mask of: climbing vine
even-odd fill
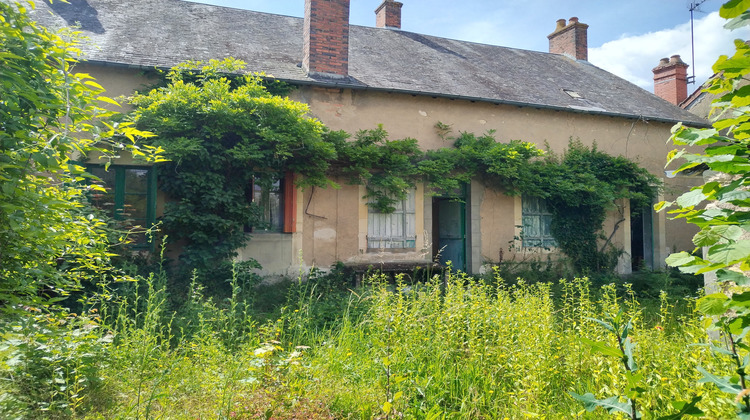
[[[137,107],[133,117],[139,127],[156,133],[152,143],[163,148],[169,161],[158,169],[161,187],[171,198],[165,209],[164,227],[172,238],[184,242],[182,259],[194,267],[208,267],[231,258],[248,239],[244,227],[257,225],[260,219],[258,206],[250,199],[247,187],[254,184],[269,188],[287,172],[302,175],[295,181],[298,186],[338,186],[330,179],[341,179],[353,184],[365,185],[368,204],[379,212],[390,212],[416,183],[424,182],[429,193],[459,199],[462,186],[479,178],[489,187],[501,190],[510,195],[529,194],[546,199],[553,210],[553,233],[562,251],[570,257],[578,270],[596,270],[608,266],[605,256],[608,247],[597,248],[603,221],[616,199],[631,199],[636,209],[649,204],[658,183],[655,177],[625,158],[611,156],[577,142],[571,142],[567,151],[561,156],[538,149],[533,143],[517,140],[498,142],[491,131],[481,135],[465,132],[449,139],[450,125],[439,123],[436,127],[440,136],[453,141],[453,146],[424,152],[413,138],[391,140],[382,126],[357,132],[351,140],[346,132],[327,130],[319,121],[308,117],[308,106],[269,92],[261,76],[241,75],[243,63],[235,60],[191,62],[167,72],[165,85],[132,97],[131,103]]]
[[[545,199],[552,213],[551,231],[559,247],[571,260],[577,272],[592,272],[609,269],[615,265],[619,252],[611,245],[610,237],[601,232],[608,210],[617,210],[620,217],[615,222],[615,230],[625,220],[624,209],[617,206],[618,200],[630,200],[631,214],[636,214],[650,205],[660,185],[658,178],[625,157],[610,155],[598,150],[596,145],[588,147],[580,142],[571,140],[566,151],[561,156],[548,152],[543,160],[534,162],[528,170],[529,175],[520,186],[524,193],[538,196]]]
[[[474,179],[480,179],[489,187],[502,190],[509,195],[528,194],[546,199],[553,215],[551,229],[559,247],[570,259],[577,272],[592,272],[613,268],[619,252],[601,230],[609,210],[625,211],[616,205],[617,200],[630,200],[632,215],[649,206],[659,187],[660,181],[646,170],[627,158],[611,156],[597,149],[596,145],[589,148],[578,141],[571,140],[566,151],[560,155],[538,149],[533,143],[516,140],[503,143],[497,141],[492,131],[479,136],[465,131],[453,139],[453,147],[421,152],[415,139],[388,140],[386,131],[379,129],[359,131],[354,141],[348,142],[343,138],[336,144],[337,156],[336,167],[353,182],[367,185],[370,205],[382,212],[392,211],[393,202],[402,198],[406,190],[417,182],[425,181],[429,192],[443,196],[459,198],[460,187]],[[450,132],[450,126],[440,123],[435,128],[446,137]],[[620,220],[616,221],[615,230],[625,218],[622,213]]]
[[[238,73],[244,66],[240,61],[228,60],[203,63],[187,63],[168,72],[166,85],[143,94],[136,94],[130,101],[136,108],[133,117],[138,127],[149,127],[156,135],[150,142],[164,149],[169,162],[158,166],[160,187],[169,197],[164,213],[164,228],[169,237],[183,244],[182,260],[190,267],[208,269],[236,255],[236,251],[249,240],[245,232],[246,226],[257,226],[261,219],[259,206],[250,200],[253,184],[268,187],[279,181],[286,171],[302,175],[299,185],[326,186],[330,184],[326,176],[330,161],[335,157],[335,150],[331,142],[324,139],[328,132],[320,122],[307,116],[308,106],[269,93],[258,76],[250,75],[227,77],[226,73]]]

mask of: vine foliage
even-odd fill
[[[191,268],[210,269],[234,256],[249,238],[243,227],[259,225],[260,217],[258,206],[250,201],[250,187],[253,183],[268,187],[289,171],[302,175],[299,185],[327,186],[331,184],[326,176],[330,161],[336,156],[333,144],[326,139],[328,132],[320,121],[307,117],[308,109],[306,105],[269,93],[256,75],[235,76],[245,66],[240,61],[228,59],[206,63],[189,62],[175,68],[167,74],[167,85],[133,97],[130,102],[137,107],[133,117],[138,127],[147,127],[156,134],[150,143],[164,149],[169,162],[159,166],[160,187],[170,198],[165,208],[164,229],[170,238],[184,243],[181,259]]]
[[[571,140],[566,151],[560,156],[548,152],[543,160],[534,163],[529,170],[530,174],[522,187],[524,192],[544,198],[553,214],[551,229],[559,247],[572,261],[574,268],[578,273],[595,272],[612,268],[616,264],[619,251],[611,245],[610,238],[614,232],[607,236],[601,229],[609,211],[615,211],[619,217],[615,222],[614,230],[625,220],[623,206],[617,201],[630,200],[631,215],[649,207],[659,188],[660,180],[627,158],[620,156],[612,156],[597,149],[596,143],[590,148],[578,141]]]
[[[418,183],[424,182],[429,193],[459,199],[462,186],[479,178],[489,187],[501,190],[510,195],[530,194],[547,199],[554,211],[553,232],[562,251],[572,259],[576,269],[592,271],[612,267],[611,258],[606,258],[609,247],[597,248],[603,221],[617,199],[631,199],[637,209],[650,202],[658,183],[655,177],[625,158],[611,156],[573,141],[562,156],[540,150],[533,143],[517,140],[498,142],[492,131],[479,135],[464,132],[448,139],[450,125],[438,124],[439,133],[452,142],[452,146],[424,152],[413,138],[391,140],[382,126],[357,132],[352,140],[345,132],[327,130],[320,122],[307,116],[308,106],[269,93],[259,76],[239,75],[244,65],[234,59],[205,63],[187,63],[168,72],[166,85],[133,97],[131,103],[137,107],[133,117],[139,127],[157,133],[151,143],[162,148],[170,161],[159,169],[161,187],[172,199],[165,208],[164,225],[170,237],[185,242],[182,258],[192,267],[206,268],[232,257],[248,239],[242,227],[258,222],[258,211],[247,197],[247,186],[253,182],[268,186],[288,171],[302,175],[296,183],[301,186],[338,186],[332,179],[366,186],[366,198],[373,209],[387,213]]]

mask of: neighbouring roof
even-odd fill
[[[561,55],[447,39],[399,30],[350,25],[349,79],[340,80],[310,77],[301,69],[304,19],[175,0],[69,0],[68,4],[56,0],[50,5],[47,0],[37,0],[33,18],[51,29],[78,24],[91,43],[84,47],[85,56],[90,62],[151,68],[158,67],[168,68],[187,60],[203,60],[233,57],[246,62],[248,71],[261,72],[292,83],[329,85],[446,97],[655,120],[705,125],[706,121],[657,97],[639,87],[585,61],[576,61]]]

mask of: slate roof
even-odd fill
[[[303,34],[303,20],[298,18],[175,0],[70,0],[68,5],[57,0],[51,5],[45,0],[37,0],[32,16],[43,25],[54,28],[78,24],[92,42],[84,48],[86,59],[92,62],[148,68],[161,67],[167,68],[187,60],[203,60],[234,57],[246,62],[248,70],[266,73],[278,79],[300,84],[318,84],[456,98],[571,111],[705,125],[706,121],[661,99],[637,86],[584,61],[579,61],[560,55],[447,39],[399,30],[350,25],[349,79],[340,80],[308,77],[301,67]],[[581,98],[573,98],[565,90],[576,92]]]

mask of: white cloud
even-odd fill
[[[660,58],[677,54],[681,56],[682,60],[691,65],[690,22],[672,28],[635,36],[624,36],[619,39],[608,42],[599,47],[589,49],[589,62],[634,83],[649,91],[653,91],[653,75],[652,70],[659,62]],[[737,38],[747,39],[750,34],[747,29],[739,31],[729,31],[723,28],[726,21],[719,16],[717,11],[694,21],[695,37],[695,66],[696,84],[688,87],[689,91],[696,88],[713,74],[711,67],[720,54],[732,54],[734,50],[733,40]],[[692,74],[693,68],[689,67],[688,74]]]

